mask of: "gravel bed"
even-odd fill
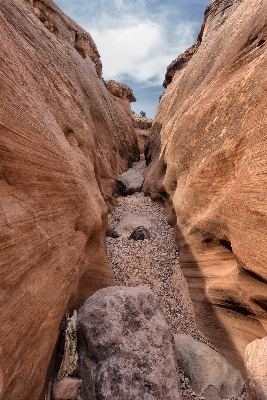
[[[180,333],[189,334],[198,341],[210,344],[198,329],[195,322],[192,302],[189,296],[187,283],[181,271],[179,263],[179,253],[175,245],[173,228],[168,225],[166,217],[164,216],[162,208],[148,197],[144,197],[143,193],[136,193],[132,195],[124,197],[118,197],[116,205],[113,212],[109,216],[109,224],[113,229],[119,222],[122,215],[127,212],[137,212],[145,214],[154,219],[161,229],[160,233],[151,233],[151,240],[146,239],[142,241],[129,240],[125,237],[121,237],[117,238],[107,237],[107,249],[108,257],[113,267],[116,285],[121,286],[138,286],[146,285],[151,288],[158,300],[167,321],[173,333]],[[205,398],[195,394],[190,387],[188,380],[180,371],[181,389],[183,400],[205,400]],[[134,164],[133,168],[143,173],[145,166],[145,162],[142,158],[139,162]],[[236,400],[233,396],[231,400]]]

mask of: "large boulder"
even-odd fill
[[[140,192],[144,181],[144,178],[142,174],[134,169],[130,169],[117,177],[117,184],[119,188],[123,195],[130,195],[136,192]]]
[[[112,207],[117,176],[127,169],[140,156],[131,118],[119,107],[101,79],[101,66],[99,54],[91,36],[71,20],[50,0],[21,1],[13,0],[0,0],[0,84],[1,90],[0,113],[0,231],[1,272],[0,379],[0,398],[7,400],[24,400],[44,398],[43,390],[50,361],[52,371],[55,360],[53,355],[59,333],[60,322],[66,310],[80,307],[87,298],[97,290],[114,283],[112,268],[106,256],[105,237],[108,207]]]
[[[267,337],[256,340],[249,344],[246,348],[246,361],[247,383],[247,400],[267,400]]]
[[[173,337],[161,311],[157,301],[151,290],[147,287],[112,287],[100,290],[88,299],[78,312],[80,327],[79,367],[80,375],[83,381],[81,395],[82,400],[105,399],[109,400],[130,399],[140,400],[144,399],[157,400],[181,400],[179,385],[179,372],[175,355]]]
[[[167,72],[168,86],[158,108],[145,151],[146,158],[149,165],[143,187],[145,194],[163,202],[172,203],[176,216],[175,236],[180,255],[180,263],[188,283],[199,328],[232,365],[244,372],[244,356],[246,345],[256,339],[266,336],[267,324],[267,229],[267,216],[266,197],[267,183],[266,166],[267,158],[266,135],[267,125],[266,100],[267,77],[265,73],[265,60],[267,56],[267,27],[266,23],[267,1],[242,0],[215,0],[206,8],[205,19],[196,46],[174,62]]]
[[[113,230],[112,236],[115,237],[119,237],[123,235],[127,236],[128,238],[131,233],[132,233],[134,229],[140,226],[141,226],[145,228],[150,232],[157,233],[155,232],[160,232],[160,228],[156,221],[144,214],[135,212],[133,213],[125,213],[121,216],[121,220],[120,221],[115,227]]]
[[[244,381],[240,372],[229,364],[224,357],[208,346],[208,345],[195,340],[189,335],[178,334],[174,335],[176,354],[180,368],[182,369],[186,377],[189,379],[190,385],[197,394],[204,396],[206,400],[220,400],[232,396],[239,397],[244,390]]]

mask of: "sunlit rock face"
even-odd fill
[[[0,85],[1,89],[0,110],[0,247],[1,255],[0,396],[4,400],[18,399],[22,400],[37,399],[41,394],[51,356],[57,340],[59,324],[64,312],[78,307],[94,292],[113,283],[113,273],[106,256],[105,234],[107,225],[107,212],[114,202],[115,178],[140,157],[137,142],[131,119],[120,109],[101,79],[101,65],[96,47],[91,37],[61,12],[51,0],[35,1],[0,0],[0,42],[1,50]]]
[[[132,112],[130,104],[132,102],[136,102],[136,99],[131,88],[127,85],[126,84],[117,82],[113,80],[104,80],[104,83],[106,87],[112,94],[114,99],[121,108],[127,114],[130,119],[132,118]]]
[[[176,224],[176,238],[180,251],[180,261],[189,284],[190,293],[194,303],[196,318],[199,327],[224,356],[235,366],[242,369],[245,345],[257,338],[266,336],[267,322],[267,262],[266,239],[267,210],[266,201],[267,178],[266,163],[267,154],[266,141],[266,98],[267,78],[265,72],[265,62],[267,54],[267,32],[266,23],[267,1],[244,0],[240,1],[213,1],[207,9],[196,49],[181,69],[174,70],[167,77],[167,90],[161,100],[145,151],[149,165],[144,186],[145,193],[160,201],[172,203],[175,213],[172,222]]]
[[[146,143],[148,137],[150,133],[150,130],[152,126],[153,120],[145,117],[146,116],[140,116],[132,111],[133,126],[134,124],[135,131],[137,136],[140,153],[144,153],[144,147]]]

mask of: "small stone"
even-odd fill
[[[79,394],[79,391],[82,384],[82,380],[74,377],[64,377],[63,379],[57,380],[54,381],[52,387],[52,394],[53,400],[76,400]]]
[[[160,232],[161,230],[158,224],[151,218],[144,214],[135,212],[133,213],[124,213],[121,217],[119,224],[114,228],[113,233],[113,237],[118,237],[124,234],[128,236],[131,234],[134,229],[140,226],[141,226],[152,232]]]

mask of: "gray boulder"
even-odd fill
[[[79,372],[83,382],[81,394],[81,400],[94,400],[98,399],[115,400],[181,400],[178,366],[175,354],[173,337],[166,322],[155,297],[150,289],[145,287],[112,287],[100,290],[90,297],[80,309],[78,314],[80,326],[79,355]]]
[[[144,181],[144,178],[142,174],[137,171],[133,169],[129,169],[129,170],[122,174],[118,176],[117,181],[117,185],[123,195],[130,195],[136,192],[140,192]]]
[[[144,214],[138,213],[126,213],[124,214],[123,214],[120,221],[118,225],[114,228],[112,236],[114,237],[118,237],[124,235],[128,237],[132,233],[134,229],[140,226],[144,227],[146,229],[150,232],[160,232],[160,228],[156,222],[151,218],[150,218]]]
[[[193,390],[198,394],[204,396],[206,400],[220,400],[228,396],[234,396],[239,397],[242,393],[244,389],[244,381],[240,372],[228,363],[225,358],[205,344],[194,340],[190,335],[176,334],[174,337],[177,357],[179,365],[188,379]]]

